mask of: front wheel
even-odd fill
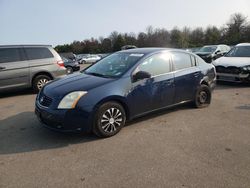
[[[113,136],[119,132],[125,124],[126,120],[126,115],[124,109],[119,103],[113,102],[109,102],[102,104],[98,109],[95,116],[95,121],[93,127],[93,131],[98,137],[102,137],[104,138]]]
[[[196,108],[203,108],[209,106],[209,105],[211,102],[211,89],[206,85],[201,85],[199,89],[197,90],[195,98],[194,104]]]

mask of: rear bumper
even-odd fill
[[[88,133],[92,130],[91,115],[92,114],[77,109],[67,110],[53,110],[42,106],[37,102],[36,101],[35,113],[38,119],[45,127],[55,131],[64,132],[84,132]]]
[[[220,81],[235,82],[241,82],[250,81],[250,73],[242,74],[236,74],[222,73],[218,73],[217,71],[217,80]]]
[[[64,67],[59,67],[57,70],[52,72],[54,79],[56,78],[60,78],[65,76],[66,74],[67,76],[67,69]]]

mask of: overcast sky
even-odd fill
[[[239,12],[245,15],[250,19],[250,0],[211,0],[207,1],[203,0],[97,0],[6,0],[0,0],[0,44],[50,44],[55,45],[59,44],[70,43],[75,40],[83,40],[87,38],[101,36],[105,37],[115,30],[119,32],[134,32],[145,31],[146,27],[150,25],[154,27],[163,27],[167,29],[171,29],[175,26],[181,28],[185,26],[193,28],[198,26],[205,27],[209,25],[221,26],[227,22],[230,16],[234,13]]]

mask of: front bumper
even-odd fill
[[[89,133],[92,129],[92,121],[91,114],[78,109],[66,110],[55,110],[44,107],[40,105],[38,101],[36,101],[35,113],[38,119],[43,125],[44,126],[50,129],[61,132],[84,132]]]
[[[218,73],[217,71],[217,80],[220,81],[236,82],[241,82],[250,81],[250,73],[242,74],[243,73],[239,74],[235,74],[223,73]]]

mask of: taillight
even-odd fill
[[[64,67],[64,62],[62,60],[58,60],[60,61],[57,61],[57,63],[60,67]]]

